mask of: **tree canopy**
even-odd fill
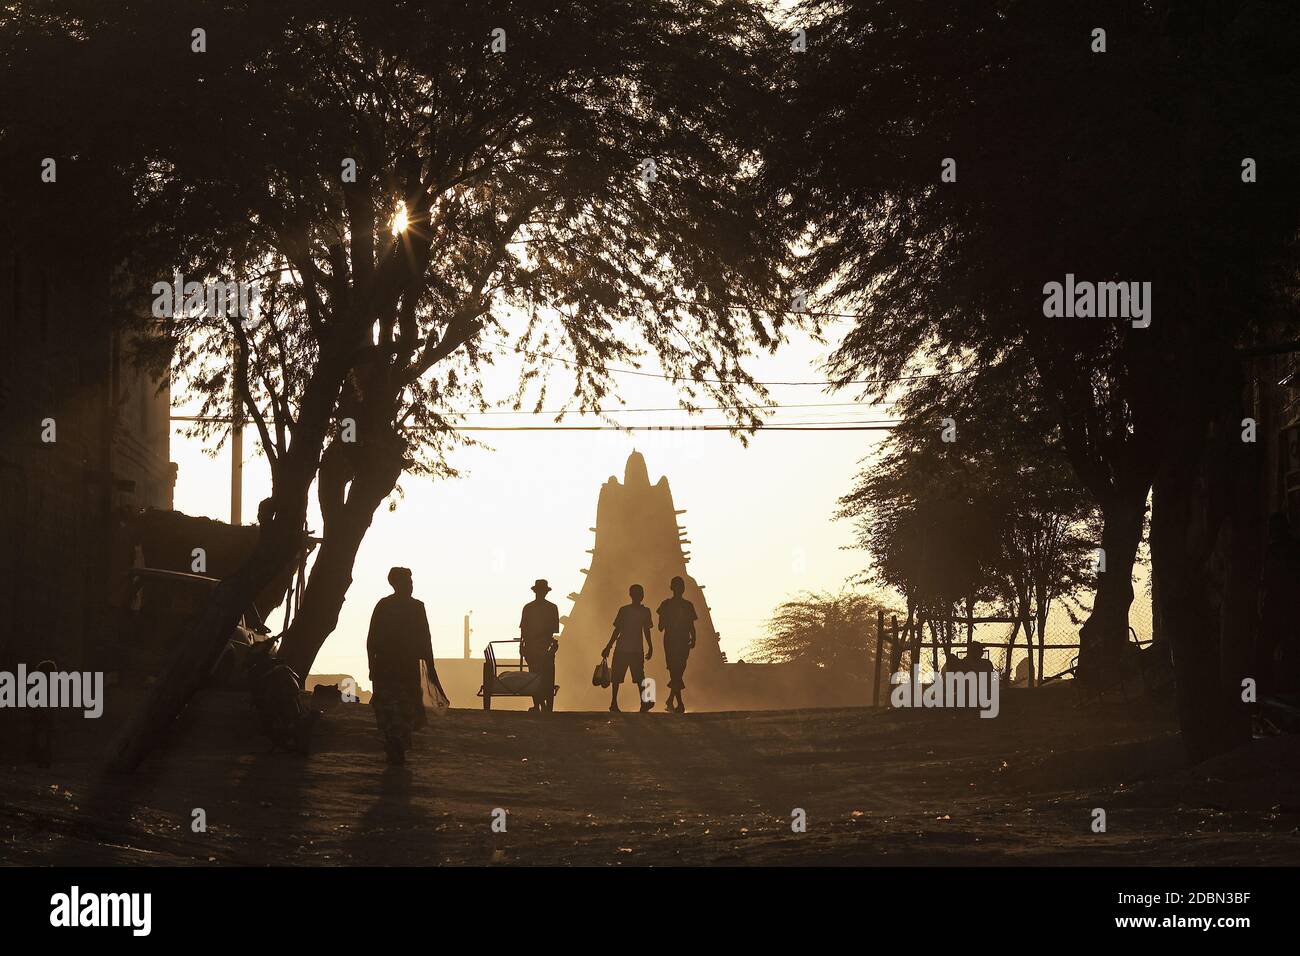
[[[158,367],[177,361],[215,404],[229,383],[236,388],[270,458],[273,486],[257,555],[220,593],[206,631],[216,640],[247,590],[290,557],[319,470],[326,539],[340,542],[324,586],[341,601],[358,538],[404,468],[440,469],[452,412],[484,400],[476,380],[483,365],[507,354],[525,360],[521,389],[536,381],[541,405],[546,370],[558,361],[573,371],[572,408],[597,409],[612,391],[608,365],[652,354],[690,408],[705,398],[732,411],[738,429],[758,424],[764,393],[744,369],[747,356],[779,345],[788,319],[790,238],[764,160],[784,110],[771,78],[786,42],[753,2],[586,0],[551,8],[504,0],[472,5],[345,0],[174,4],[148,0],[122,5],[46,0],[15,16],[17,30],[0,55],[23,66],[48,116],[112,76],[116,99],[95,98],[137,154],[120,172],[134,199],[128,213],[114,223],[123,317],[140,317]],[[195,280],[258,283],[269,320],[253,328],[186,309],[159,322],[148,314],[155,282]],[[121,148],[111,142],[82,142],[73,127],[54,144],[94,165]],[[4,145],[5,160],[37,164],[24,150],[42,141],[38,130]],[[60,49],[56,66],[31,55],[40,44]],[[319,633],[298,648],[298,667],[309,665]]]
[[[1108,562],[1082,635],[1081,676],[1104,681],[1124,654],[1131,573],[1152,488],[1174,515],[1199,485],[1183,466],[1204,446],[1213,419],[1239,403],[1240,369],[1232,350],[1267,336],[1292,335],[1297,325],[1293,281],[1300,183],[1284,172],[1300,147],[1294,43],[1300,11],[1285,3],[1104,2],[1083,7],[1034,3],[895,3],[884,0],[812,0],[798,8],[817,54],[789,64],[794,101],[806,124],[805,150],[772,175],[790,184],[790,214],[802,220],[808,247],[800,275],[862,316],[832,358],[840,382],[1014,363],[1035,369],[1029,381],[1060,427],[1060,445],[1103,517],[1099,543]],[[1151,284],[1147,316],[1064,317],[1047,308],[1048,284],[1070,279]],[[1152,537],[1153,563],[1186,578],[1185,596],[1204,591],[1205,560],[1179,569],[1176,535]],[[1224,702],[1231,679],[1212,690],[1188,676],[1188,702],[1209,695]],[[1191,639],[1180,660],[1215,656],[1210,640]],[[980,407],[952,410],[959,423],[979,417]]]
[[[846,589],[839,592],[804,592],[781,603],[766,624],[766,634],[754,641],[749,652],[761,660],[775,662],[803,662],[826,670],[840,680],[870,683],[879,611],[889,615],[892,611],[880,598],[861,591]]]
[[[1095,584],[1092,518],[1095,511],[1059,446],[1058,431],[1050,415],[1033,401],[1036,393],[1012,367],[991,366],[976,374],[930,376],[901,396],[894,409],[900,417],[880,456],[860,472],[852,489],[841,499],[838,517],[854,520],[858,544],[871,558],[867,578],[897,590],[906,599],[910,623],[916,614],[939,623],[981,605],[1041,637],[1052,603]],[[960,424],[947,416],[953,409],[977,407],[981,412]]]

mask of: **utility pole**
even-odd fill
[[[234,526],[242,525],[242,481],[244,414],[243,400],[239,390],[239,383],[245,379],[247,374],[247,356],[236,344],[235,371],[232,387],[231,452],[231,472],[230,523]]]
[[[472,611],[468,614],[464,615],[463,622],[463,633],[464,637],[463,652],[464,659],[469,660],[471,656],[470,641],[471,630],[470,623],[470,618]]]
[[[877,609],[877,621],[872,704],[873,707],[879,706],[879,701],[881,686],[881,675],[883,655],[884,627],[884,609]]]

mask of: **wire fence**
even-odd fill
[[[1078,625],[1072,621],[1065,607],[1057,603],[1051,608],[1041,648],[1041,668],[1039,641],[1035,635],[1032,670],[1036,683],[1045,678],[1057,677],[1068,671],[1079,652]],[[1001,674],[1010,674],[1013,685],[1026,683],[1029,672],[1028,651],[1023,630],[1015,636],[1015,646],[1010,649],[1011,669],[1007,668],[1008,645],[1014,626],[1006,623],[975,623],[974,640],[985,648],[989,660]],[[1150,596],[1138,590],[1129,612],[1129,625],[1137,642],[1145,644],[1152,639],[1152,610]],[[918,663],[922,680],[927,682],[945,663],[944,644],[935,644],[928,632],[921,644]],[[966,633],[965,626],[960,620],[954,631],[952,651],[958,654],[964,653]],[[910,648],[901,652],[899,669],[910,672],[912,663]]]

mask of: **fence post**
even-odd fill
[[[879,702],[884,630],[884,614],[883,609],[878,609],[874,672],[873,697],[873,707],[879,706]]]
[[[897,673],[901,662],[901,648],[899,628],[897,615],[891,615],[892,630],[890,680],[892,681],[893,675]]]

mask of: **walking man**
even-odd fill
[[[426,663],[429,681],[442,692],[431,649],[431,636],[424,604],[413,596],[413,573],[407,568],[393,567],[387,577],[394,593],[380,600],[373,611],[367,642],[367,648],[373,692],[370,703],[374,709],[379,730],[384,737],[388,763],[398,765],[404,763],[405,753],[410,746],[413,729],[425,723],[420,662]]]
[[[644,681],[644,661],[651,659],[653,651],[651,636],[652,619],[649,609],[643,605],[644,590],[640,584],[633,584],[629,589],[631,603],[622,607],[615,618],[611,638],[602,652],[602,660],[608,657],[611,647],[615,648],[612,671],[611,698],[610,712],[621,712],[618,703],[618,690],[623,678],[629,671],[641,697]],[[650,710],[654,701],[642,699],[640,705],[641,712]],[[646,649],[643,658],[642,651],[642,639]]]
[[[531,712],[548,712],[553,710],[555,655],[558,649],[558,640],[553,636],[559,632],[558,608],[544,597],[551,590],[546,579],[537,579],[532,587],[536,598],[523,607],[520,626],[522,652],[530,673],[536,674]]]
[[[669,686],[671,692],[664,709],[682,714],[685,710],[682,694],[684,687],[684,673],[690,651],[696,644],[696,613],[693,603],[683,597],[685,586],[683,579],[678,575],[672,579],[670,585],[672,596],[661,603],[658,609],[658,629],[663,633],[664,653],[670,677]]]

